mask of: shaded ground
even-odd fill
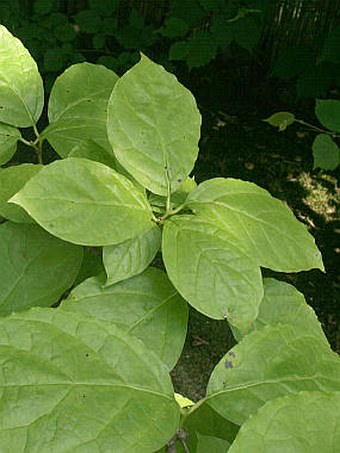
[[[339,267],[340,245],[340,222],[339,210],[340,192],[338,186],[339,172],[326,172],[313,169],[311,146],[315,134],[300,126],[292,126],[282,134],[261,120],[278,111],[290,111],[300,118],[316,124],[313,102],[305,101],[296,102],[289,87],[280,85],[274,80],[268,82],[257,68],[241,67],[235,72],[237,65],[222,64],[218,67],[212,65],[202,72],[192,73],[189,79],[183,81],[194,93],[203,117],[203,126],[199,160],[194,173],[198,182],[216,176],[231,177],[251,181],[270,191],[272,195],[286,201],[298,219],[306,224],[322,253],[326,270],[325,274],[318,270],[293,274],[278,274],[264,269],[264,273],[294,284],[305,296],[307,301],[316,312],[333,349],[340,351],[339,317],[340,290]],[[172,374],[176,390],[196,400],[202,397],[210,374],[216,364],[234,342],[226,322],[212,321],[192,310],[186,344],[182,357]]]

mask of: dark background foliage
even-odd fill
[[[291,126],[287,131],[279,133],[261,120],[278,111],[286,110],[318,126],[314,113],[315,98],[340,98],[340,0],[54,0],[0,0],[0,22],[21,39],[37,61],[48,92],[58,74],[71,64],[86,61],[103,64],[121,75],[138,60],[140,51],[173,72],[194,93],[203,116],[203,123],[200,156],[194,172],[198,181],[217,176],[234,177],[255,182],[286,202],[315,237],[324,258],[327,273],[323,275],[319,270],[288,275],[274,275],[297,286],[317,313],[333,348],[340,350],[339,322],[339,206],[338,171],[313,170],[311,147],[315,134],[301,125]],[[188,336],[184,354],[173,375],[176,388],[194,399],[200,397],[212,369],[231,343],[232,338],[225,324],[207,319],[192,310]]]

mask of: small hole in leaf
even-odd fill
[[[235,357],[236,356],[234,352],[233,351],[229,351],[227,354],[232,357]]]
[[[86,394],[84,393],[82,393],[81,396],[82,398],[86,398]]]
[[[85,354],[85,358],[91,357],[90,356],[90,355],[87,351]]]

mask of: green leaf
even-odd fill
[[[108,149],[101,146],[93,140],[86,140],[77,145],[70,151],[69,156],[70,157],[85,158],[89,160],[99,162],[117,171],[117,161],[112,153]]]
[[[105,246],[103,249],[103,262],[107,276],[106,286],[108,286],[139,274],[147,268],[154,258],[160,247],[161,241],[161,230],[155,223],[141,234],[122,243],[115,245]]]
[[[106,37],[105,34],[98,33],[93,37],[92,41],[94,49],[103,49],[105,45],[105,41]]]
[[[20,131],[16,128],[6,124],[0,122],[0,165],[4,165],[6,163],[12,158],[16,151],[17,147],[17,142],[21,137]]]
[[[65,312],[59,309],[46,309],[35,309],[0,320],[0,359],[3,370],[0,377],[1,397],[0,414],[1,418],[0,443],[2,450],[10,453],[34,451],[83,452],[113,451],[132,453],[137,451],[149,453],[158,449],[174,434],[179,421],[179,407],[174,399],[172,385],[165,366],[139,341],[115,326],[79,313]],[[15,431],[15,446],[12,438]]]
[[[112,13],[114,13],[117,9],[119,5],[119,0],[90,0],[89,3],[91,9],[94,10],[105,17]]]
[[[53,7],[53,0],[35,0],[33,7],[33,10],[35,14],[40,15],[44,15],[50,13]]]
[[[178,61],[185,60],[187,57],[189,50],[189,41],[177,41],[171,45],[169,52],[169,60],[174,61]]]
[[[4,218],[20,223],[34,223],[34,220],[28,215],[24,209],[19,206],[6,202],[19,191],[25,185],[28,180],[40,171],[42,167],[41,165],[27,164],[20,164],[22,165],[8,167],[0,170],[0,213]]]
[[[77,13],[74,17],[75,22],[79,27],[82,33],[94,34],[100,31],[102,27],[102,23],[100,18],[94,10],[86,9]]]
[[[182,409],[187,408],[191,406],[194,406],[195,403],[191,400],[188,398],[178,393],[175,393],[175,399],[176,401]]]
[[[68,68],[62,75],[58,77],[52,89],[49,102],[48,113],[50,124],[42,133],[42,137],[47,139],[61,157],[66,157],[74,147],[88,140],[92,140],[105,148],[110,149],[107,139],[106,128],[107,103],[113,87],[118,79],[117,75],[112,71],[102,66],[86,63],[79,63]]]
[[[258,42],[261,35],[261,29],[258,24],[253,18],[249,17],[244,17],[232,23],[233,33],[234,39],[239,46],[251,52],[255,46]]]
[[[206,402],[223,417],[239,425],[243,423],[247,418],[266,402],[280,396],[296,394],[301,391],[311,391],[318,390],[329,391],[340,390],[339,374],[340,370],[340,359],[329,347],[319,335],[315,336],[310,330],[288,324],[270,325],[250,333],[239,343],[228,352],[215,368],[208,384]]]
[[[296,46],[292,47],[288,47],[280,53],[275,63],[272,71],[272,75],[280,78],[284,80],[289,80],[293,78],[306,71],[306,68],[310,68],[313,64],[314,60],[314,56],[312,50],[306,46]]]
[[[178,37],[184,36],[188,31],[189,30],[189,26],[188,25],[183,19],[170,16],[165,21],[164,27],[161,30],[161,35],[169,38]]]
[[[153,350],[170,369],[174,367],[181,353],[184,343],[186,334],[188,313],[187,305],[172,285],[164,272],[155,268],[150,268],[139,275],[109,287],[104,287],[105,278],[99,276],[88,279],[73,290],[62,305],[63,309],[77,313],[84,312],[95,318],[107,321],[118,325],[144,342],[149,350]]]
[[[229,451],[231,453],[243,453],[248,451],[265,452],[312,452],[335,453],[340,442],[340,430],[339,426],[340,412],[340,392],[334,392],[327,394],[317,391],[313,392],[302,392],[297,395],[286,397],[278,398],[265,404],[254,416],[245,421]]]
[[[189,194],[197,185],[194,178],[187,177],[174,193],[171,194],[170,207],[171,209],[175,209],[184,203],[187,198]],[[154,211],[158,212],[163,214],[166,209],[166,197],[150,193],[149,196],[149,201]]]
[[[230,241],[213,225],[194,216],[183,215],[173,217],[164,224],[162,250],[164,262],[169,278],[184,298],[195,308],[202,313],[214,319],[226,319],[234,326],[246,333],[258,314],[259,305],[263,295],[261,275],[259,267]]]
[[[205,453],[209,450],[214,453],[219,453],[226,452],[236,436],[239,427],[222,417],[216,412],[205,402],[198,404],[189,410],[189,414],[184,418],[183,428],[189,435],[188,439],[186,442],[190,452],[201,453]]]
[[[141,61],[119,79],[114,88],[109,102],[107,127],[109,140],[118,160],[137,181],[152,192],[162,195],[167,194],[167,177],[170,181],[171,189],[174,192],[191,171],[197,158],[201,119],[195,100],[191,93],[178,82],[176,78],[161,67],[142,55]]]
[[[1,50],[0,59],[0,122],[6,123],[18,127],[29,127],[35,125],[41,114],[44,103],[44,96],[43,83],[36,64],[30,54],[20,41],[11,34],[4,26],[0,25],[0,46]]]
[[[259,314],[252,327],[251,330],[257,330],[269,324],[289,324],[309,330],[311,334],[328,344],[327,339],[323,331],[320,323],[313,309],[307,304],[303,295],[293,286],[287,283],[270,278],[263,279],[264,292],[264,296],[260,306]],[[241,339],[242,335],[238,334],[236,337],[238,341]]]
[[[319,167],[325,170],[335,170],[340,163],[340,150],[335,142],[329,135],[325,134],[318,134],[315,139],[312,146],[314,162],[314,169]]]
[[[272,197],[267,191],[252,183],[230,178],[215,178],[204,182],[191,192],[187,200],[187,204],[197,215],[208,220],[224,231],[229,240],[234,242],[235,246],[242,250],[261,266],[284,272],[293,272],[315,268],[324,269],[321,254],[317,248],[314,239],[308,232],[305,226],[297,220],[287,206],[282,202]]]
[[[317,117],[321,124],[327,128],[332,131],[340,132],[340,101],[331,99],[327,100],[322,100],[318,99],[316,102],[315,113]]]
[[[6,222],[0,225],[0,266],[1,270],[0,285],[0,314],[5,315],[15,311],[20,311],[35,306],[49,306],[57,302],[60,297],[72,284],[79,270],[82,258],[82,248],[73,245],[62,241],[50,235],[38,227],[33,225],[15,224],[11,222]]]
[[[73,286],[77,286],[85,280],[95,275],[101,274],[105,275],[105,270],[102,262],[101,255],[101,249],[99,248],[88,247],[84,247],[84,251],[83,258],[80,269],[74,282]]]
[[[37,175],[30,179],[23,189],[10,199],[11,202],[23,207],[40,225],[52,234],[67,241],[77,244],[95,246],[117,244],[140,234],[153,224],[151,220],[151,210],[145,195],[126,178],[103,164],[85,159],[79,158],[68,158],[68,159],[56,161],[44,167]]]
[[[189,68],[198,67],[202,66],[208,63],[216,57],[217,51],[217,43],[214,38],[214,36],[208,31],[201,31],[196,34],[188,43],[188,52],[186,60]]]
[[[122,175],[126,177],[132,181],[134,185],[144,191],[144,188],[137,183],[132,177],[119,163],[112,152],[111,148],[109,149],[105,148],[101,146],[97,143],[92,140],[86,140],[75,146],[69,153],[69,157],[74,157],[85,158],[94,161],[99,162],[113,169]]]
[[[64,65],[66,62],[66,57],[61,47],[55,47],[47,50],[44,55],[44,67],[45,71],[57,72],[61,69],[62,69]]]
[[[280,132],[284,131],[290,125],[294,123],[295,119],[295,115],[289,112],[278,112],[263,120],[265,122],[275,127],[278,127]]]

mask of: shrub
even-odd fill
[[[192,94],[172,75],[145,56],[121,78],[103,66],[81,63],[70,67],[54,83],[48,105],[49,124],[41,133],[36,126],[44,104],[43,84],[35,62],[19,40],[1,26],[0,84],[1,158],[6,167],[0,171],[0,211],[5,221],[0,225],[0,262],[2,271],[0,283],[1,405],[0,446],[8,452],[52,451],[174,451],[177,445],[187,451],[227,451],[249,451],[249,442],[255,449],[282,448],[292,451],[315,448],[329,453],[339,433],[335,428],[340,409],[338,357],[332,352],[316,317],[299,292],[286,283],[261,278],[261,266],[288,273],[323,267],[321,255],[305,227],[297,221],[288,208],[265,190],[249,182],[227,178],[210,179],[198,185],[189,177],[197,157],[201,118]],[[211,374],[205,399],[195,404],[174,393],[169,373],[180,356],[186,332],[188,304],[211,318],[223,319],[231,325],[238,344],[227,353]],[[39,164],[9,165],[19,140],[36,151]],[[43,144],[47,139],[61,158],[43,166]],[[166,272],[149,266],[156,254],[161,252]],[[94,263],[83,255],[102,247],[102,257]],[[21,136],[24,129],[32,127],[37,139],[30,141]]]

